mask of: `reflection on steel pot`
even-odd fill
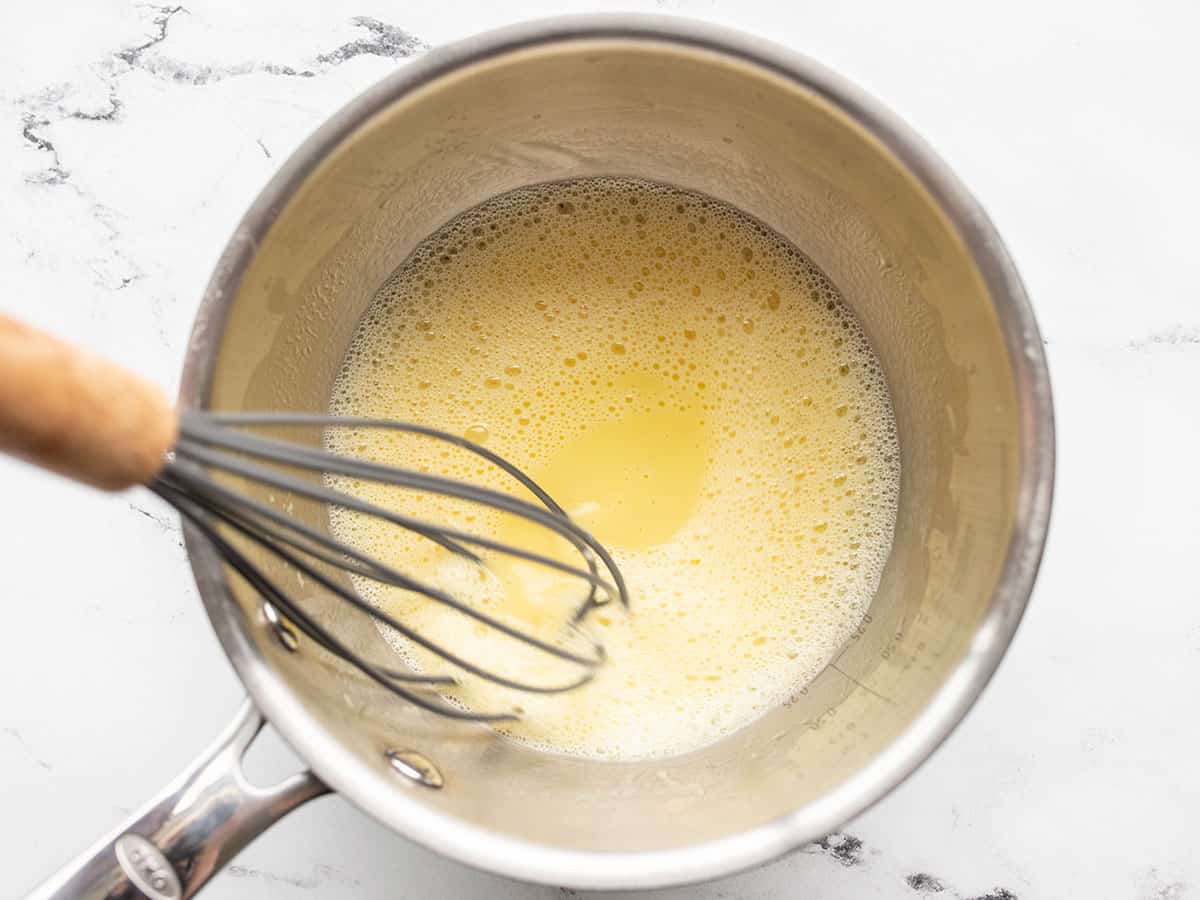
[[[872,341],[889,380],[901,444],[902,486],[895,544],[867,622],[834,663],[790,703],[707,749],[661,761],[609,763],[544,754],[398,703],[379,686],[285,629],[194,534],[187,537],[192,564],[213,625],[252,699],[219,743],[151,805],[40,890],[34,897],[187,897],[270,822],[329,786],[401,834],[465,863],[517,878],[587,888],[639,888],[703,880],[752,866],[825,835],[886,794],[928,756],[965,713],[997,666],[1027,602],[1045,538],[1053,473],[1052,402],[1041,342],[1019,279],[984,213],[927,147],[880,107],[816,64],[759,41],[679,20],[620,16],[558,19],[518,26],[434,51],[376,86],[328,122],[290,159],[251,207],[217,266],[195,325],[183,378],[182,404],[226,409],[321,410],[359,317],[378,287],[423,237],[457,214],[496,194],[531,183],[603,174],[634,176],[703,192],[751,213],[796,244],[838,285]],[[240,773],[239,757],[261,723],[257,708],[313,770],[267,790],[250,787]],[[359,650],[382,645],[367,620],[341,623]]]

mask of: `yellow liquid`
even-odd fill
[[[700,195],[628,179],[588,179],[519,190],[475,208],[432,235],[379,291],[357,333],[331,397],[333,413],[415,421],[466,436],[518,465],[614,554],[632,593],[632,616],[611,604],[591,613],[583,627],[603,643],[609,657],[592,682],[566,695],[534,695],[463,676],[451,699],[469,709],[523,713],[504,733],[543,749],[610,760],[662,757],[694,750],[727,735],[798,691],[834,657],[865,615],[891,545],[899,484],[898,449],[886,384],[866,338],[829,281],[791,245],[739,211]],[[581,594],[579,584],[533,565],[488,554],[483,569],[404,531],[341,510],[331,519],[336,536],[505,620],[556,641]],[[425,635],[500,673],[541,683],[567,681],[578,670],[516,646],[480,624],[412,594],[364,581],[358,587],[374,602]],[[532,525],[478,507],[375,485],[338,485],[384,505],[570,560],[569,548]],[[512,481],[467,453],[383,432],[331,434],[333,449],[511,491]],[[387,629],[392,645],[419,669],[461,674]]]

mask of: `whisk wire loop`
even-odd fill
[[[247,583],[317,645],[343,659],[394,694],[427,711],[457,719],[494,722],[516,718],[516,713],[468,710],[422,690],[459,683],[451,675],[399,672],[365,659],[310,613],[292,592],[281,587],[239,546],[247,540],[326,592],[461,671],[513,690],[548,695],[572,690],[588,682],[604,659],[603,647],[594,643],[587,653],[543,639],[458,599],[450,592],[413,577],[281,509],[221,482],[215,473],[225,473],[272,490],[385,521],[428,540],[475,564],[487,565],[476,549],[522,560],[577,579],[587,585],[587,596],[566,625],[573,627],[595,607],[613,598],[628,606],[628,592],[622,576],[607,549],[574,522],[538,484],[502,457],[460,436],[419,425],[386,420],[285,413],[212,413],[192,411],[181,414],[179,436],[172,456],[149,488],[177,509]],[[507,676],[472,661],[361,597],[353,588],[328,575],[331,569],[420,595],[501,634],[528,649],[584,670],[574,677],[551,685]],[[253,433],[245,429],[264,426],[370,429],[388,429],[445,442],[476,455],[517,481],[542,505],[494,489],[337,454],[325,449]],[[460,500],[519,517],[562,538],[580,555],[586,568],[492,538],[396,512],[323,483],[329,475],[396,486]],[[318,473],[320,481],[279,468]]]

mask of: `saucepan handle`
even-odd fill
[[[271,787],[261,788],[248,783],[242,768],[243,755],[265,722],[258,711],[248,699],[226,731],[180,776],[126,822],[30,893],[26,900],[181,900],[192,896],[222,867],[264,830],[296,807],[329,790],[317,777],[308,772],[299,773]]]

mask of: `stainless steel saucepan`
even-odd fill
[[[824,836],[885,795],[927,757],[957,724],[993,673],[1013,635],[1030,593],[1047,529],[1054,469],[1051,396],[1041,341],[1019,278],[983,211],[927,146],[877,104],[817,64],[755,39],[673,19],[626,16],[558,19],[521,25],[439,49],[400,70],[341,111],[299,149],[258,197],[233,236],[204,295],[186,358],[181,404],[229,409],[321,410],[357,321],[376,289],[424,236],[455,215],[498,193],[531,183],[601,174],[637,176],[707,193],[751,213],[794,242],[837,283],[873,341],[889,380],[902,445],[902,487],[894,548],[868,619],[834,663],[789,703],[714,746],[675,759],[609,764],[541,753],[405,706],[265,613],[257,596],[230,576],[204,542],[188,534],[188,552],[211,622],[251,698],[216,745],[154,801],[32,895],[36,897],[188,897],[260,831],[328,786],[401,834],[461,862],[521,879],[584,888],[639,888],[705,880],[751,866]],[[239,761],[265,716],[311,769],[269,789],[251,787]],[[382,641],[370,624],[346,621],[359,650]]]

